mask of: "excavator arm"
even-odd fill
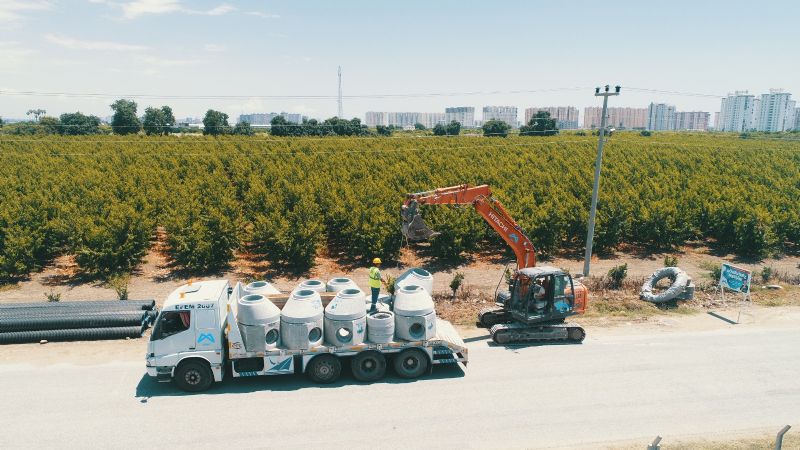
[[[500,202],[493,197],[488,185],[472,186],[464,184],[425,192],[407,194],[406,200],[401,210],[401,216],[403,220],[402,229],[403,235],[411,241],[428,239],[437,234],[426,226],[418,212],[418,205],[472,205],[476,210],[513,250],[517,260],[517,269],[535,266],[535,248],[530,240]]]

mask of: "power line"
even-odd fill
[[[682,96],[686,96],[706,98],[716,98],[718,99],[725,98],[725,96],[714,94],[699,93],[678,91],[670,90],[664,90],[648,88],[642,88],[622,86],[627,90],[638,92],[643,92],[664,94]]]

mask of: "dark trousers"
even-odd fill
[[[380,288],[373,288],[375,287],[371,288],[371,310],[375,310],[376,308],[376,304],[379,296],[380,290]]]

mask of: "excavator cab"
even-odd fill
[[[510,289],[511,296],[510,304],[506,306],[511,311],[511,316],[514,320],[522,323],[531,324],[562,320],[577,313],[575,309],[575,287],[571,276],[559,269],[545,266],[527,268],[517,271]]]

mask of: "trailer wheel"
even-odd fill
[[[206,390],[210,387],[213,382],[213,375],[211,370],[207,363],[196,361],[186,361],[179,365],[175,372],[174,381],[180,389],[191,392],[198,392]]]
[[[341,371],[341,363],[338,357],[328,354],[324,354],[315,357],[310,361],[307,370],[308,377],[315,383],[327,384],[335,382],[339,378]]]
[[[386,370],[386,359],[382,353],[375,351],[364,351],[359,353],[351,359],[351,367],[354,378],[359,381],[370,382],[377,381],[384,377]]]
[[[427,356],[423,351],[412,347],[401,352],[394,358],[394,367],[396,372],[400,377],[408,379],[416,378],[422,375],[427,371],[429,363]]]

